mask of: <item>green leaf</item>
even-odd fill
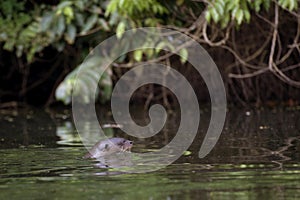
[[[188,52],[186,48],[182,48],[181,50],[180,48],[179,55],[181,56],[180,60],[183,65],[187,60],[188,58]]]
[[[76,36],[76,28],[73,24],[69,24],[67,27],[67,32],[65,34],[65,39],[69,44],[73,44],[74,42],[74,40]]]
[[[80,103],[86,104],[90,102],[94,95],[99,98],[99,91],[98,89],[95,95],[93,89],[97,88],[100,89],[101,97],[99,102],[104,103],[110,99],[112,91],[112,81],[111,76],[112,72],[110,68],[105,70],[105,65],[103,65],[103,60],[98,57],[91,57],[79,66],[68,75],[59,86],[56,90],[55,95],[56,99],[62,101],[66,104],[70,104],[71,99],[71,95],[76,96],[82,102]],[[80,66],[81,72],[81,76],[77,78],[77,73]],[[76,88],[73,87],[76,80]],[[103,71],[102,75],[100,78],[101,71]]]
[[[83,1],[74,1],[74,5],[78,8],[79,8],[80,12],[81,11],[84,9],[85,5]]]
[[[288,8],[290,11],[291,11],[297,8],[297,0],[288,0],[289,3]]]
[[[9,40],[7,40],[4,45],[3,48],[4,49],[10,51],[12,51],[14,47],[15,43],[15,40],[13,39]]]
[[[214,7],[221,17],[224,13],[224,8],[221,4],[221,3],[216,2],[214,6]]]
[[[177,6],[181,6],[184,2],[184,0],[176,0],[176,4]]]
[[[264,0],[263,3],[263,5],[266,11],[267,10],[268,11],[270,7],[271,0]]]
[[[220,20],[220,16],[215,8],[212,8],[210,12],[211,12],[211,15],[215,23],[216,23]]]
[[[192,152],[187,150],[183,152],[184,157],[185,156],[188,156],[192,154]]]
[[[229,13],[225,13],[225,15],[222,20],[221,23],[221,28],[226,28],[227,27],[230,20],[230,16]]]
[[[282,7],[286,9],[288,7],[289,3],[289,1],[287,0],[280,0],[279,3],[279,5],[283,6]]]
[[[126,2],[126,0],[119,0],[118,6],[122,8],[123,7],[124,9],[124,5]]]
[[[152,48],[148,48],[145,50],[145,54],[146,54],[148,59],[152,58],[154,54],[154,49]]]
[[[238,6],[235,2],[236,1],[229,1],[226,5],[227,10],[226,8],[227,11],[231,11],[232,10]]]
[[[121,38],[125,31],[126,26],[125,22],[121,21],[118,25],[116,29],[116,36],[119,40]]]
[[[163,50],[166,45],[166,42],[164,41],[160,41],[162,42],[158,43],[158,45],[156,45],[155,49],[156,53],[158,53],[162,50]]]
[[[235,7],[232,11],[231,13],[233,20],[236,16],[236,14],[239,9],[239,7]]]
[[[92,15],[87,19],[87,20],[83,29],[80,34],[84,34],[88,31],[93,28],[97,21],[98,17],[98,15],[96,14]]]
[[[105,17],[109,17],[107,16],[114,12],[117,11],[119,0],[111,0],[107,6],[105,14]]]
[[[59,15],[58,18],[55,28],[56,29],[55,31],[58,36],[61,36],[63,33],[65,29],[65,22],[64,17],[63,15]]]
[[[238,11],[237,9],[236,15],[236,19],[239,26],[241,23],[242,23],[244,14],[243,10],[239,9]]]
[[[45,31],[48,30],[53,20],[53,13],[47,12],[49,13],[47,13],[43,16],[40,25],[41,23],[41,31]]]
[[[107,22],[107,21],[102,18],[100,18],[99,21],[99,23],[105,31],[110,31],[110,28]]]
[[[71,103],[71,94],[73,86],[73,85],[70,81],[66,81],[64,80],[57,88],[55,92],[55,96],[56,100],[62,101],[65,105],[67,105]]]
[[[247,23],[249,23],[251,18],[251,16],[249,10],[248,9],[244,11],[244,15]]]
[[[139,62],[142,60],[143,52],[143,50],[141,49],[137,49],[139,50],[135,50],[133,54],[134,59]]]
[[[75,13],[75,22],[78,26],[83,27],[84,27],[85,24],[84,19],[85,19],[83,15],[84,14],[79,13]]]
[[[64,8],[64,7],[72,5],[72,1],[62,1],[62,2],[58,4],[57,9],[59,10]]]
[[[205,12],[205,17],[208,23],[212,22],[211,21],[211,13],[208,11]]]
[[[66,17],[67,24],[69,24],[74,18],[74,13],[72,7],[68,6],[64,8],[63,11],[63,12]]]

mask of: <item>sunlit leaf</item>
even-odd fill
[[[205,18],[209,24],[211,21],[211,13],[207,11],[205,13]]]
[[[250,10],[245,10],[244,13],[245,18],[247,23],[251,22],[250,21],[251,15],[249,11]]]
[[[288,2],[288,9],[291,11],[297,8],[297,0],[288,0],[289,4]]]
[[[65,81],[61,83],[57,88],[55,92],[55,98],[60,101],[61,101],[66,105],[70,104],[71,102],[71,95],[72,89],[73,87],[72,82],[68,81]]]
[[[220,16],[216,9],[214,8],[213,8],[210,10],[211,14],[211,15],[215,23],[217,23],[219,21],[220,17]]]
[[[187,61],[188,57],[188,52],[186,48],[182,48],[181,50],[180,48],[179,55],[181,56],[180,59],[181,63],[185,63]]]
[[[192,154],[192,152],[187,150],[183,152],[184,157],[185,156],[188,156]]]
[[[143,52],[141,49],[137,49],[139,50],[135,50],[133,54],[134,59],[139,62],[142,60]]]
[[[155,48],[157,54],[159,52],[162,50],[163,50],[166,45],[166,42],[162,41],[160,43],[159,42],[157,46],[156,44],[156,50]]]
[[[232,10],[233,8],[237,7],[237,3],[236,5],[235,1],[229,1],[226,6],[228,11]]]
[[[119,40],[121,38],[125,31],[126,26],[125,22],[121,21],[118,25],[116,29],[116,36]]]
[[[226,28],[230,20],[230,15],[227,13],[226,13],[221,22],[221,26],[222,28]]]
[[[74,15],[73,9],[69,6],[68,6],[64,8],[63,11],[63,12],[66,17],[67,23],[68,25],[71,21],[72,19],[73,21]]]
[[[239,9],[236,13],[236,19],[238,24],[240,25],[242,23],[244,14],[243,10]]]
[[[220,4],[222,3],[218,3],[218,2],[214,4],[214,7],[218,13],[222,16],[224,13],[224,7]]]
[[[152,58],[154,54],[154,49],[153,48],[149,48],[145,50],[145,54],[147,55],[147,58]]]

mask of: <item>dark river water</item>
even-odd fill
[[[71,111],[62,109],[41,111],[36,109],[28,108],[17,110],[0,110],[0,199],[150,199],[164,199],[168,200],[181,199],[300,199],[300,107],[292,108],[232,109],[228,110],[224,129],[215,147],[205,158],[199,159],[198,153],[207,129],[210,117],[209,109],[202,109],[200,127],[197,135],[193,143],[183,155],[172,164],[156,171],[145,173],[130,173],[121,171],[112,165],[107,167],[99,166],[97,161],[81,159],[87,151],[81,140],[72,121]],[[174,136],[178,127],[179,116],[174,111],[168,118],[167,123],[160,133],[150,138],[135,138],[125,134],[117,128],[104,128],[105,134],[109,137],[123,137],[134,141],[132,152],[143,153],[159,149],[168,143]],[[111,112],[99,107],[99,118],[100,124],[106,126],[113,123]],[[137,123],[144,124],[148,123],[148,115],[140,108],[135,108],[132,114]],[[93,131],[96,127],[87,123],[85,129],[87,134]]]

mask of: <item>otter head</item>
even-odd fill
[[[133,142],[129,140],[123,139],[118,143],[118,145],[122,151],[130,151],[133,145]]]

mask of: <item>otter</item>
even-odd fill
[[[97,158],[111,154],[119,152],[130,151],[133,145],[133,142],[125,139],[124,138],[120,138],[114,137],[116,138],[112,138],[98,141],[89,151],[83,158],[87,159],[88,158]]]

